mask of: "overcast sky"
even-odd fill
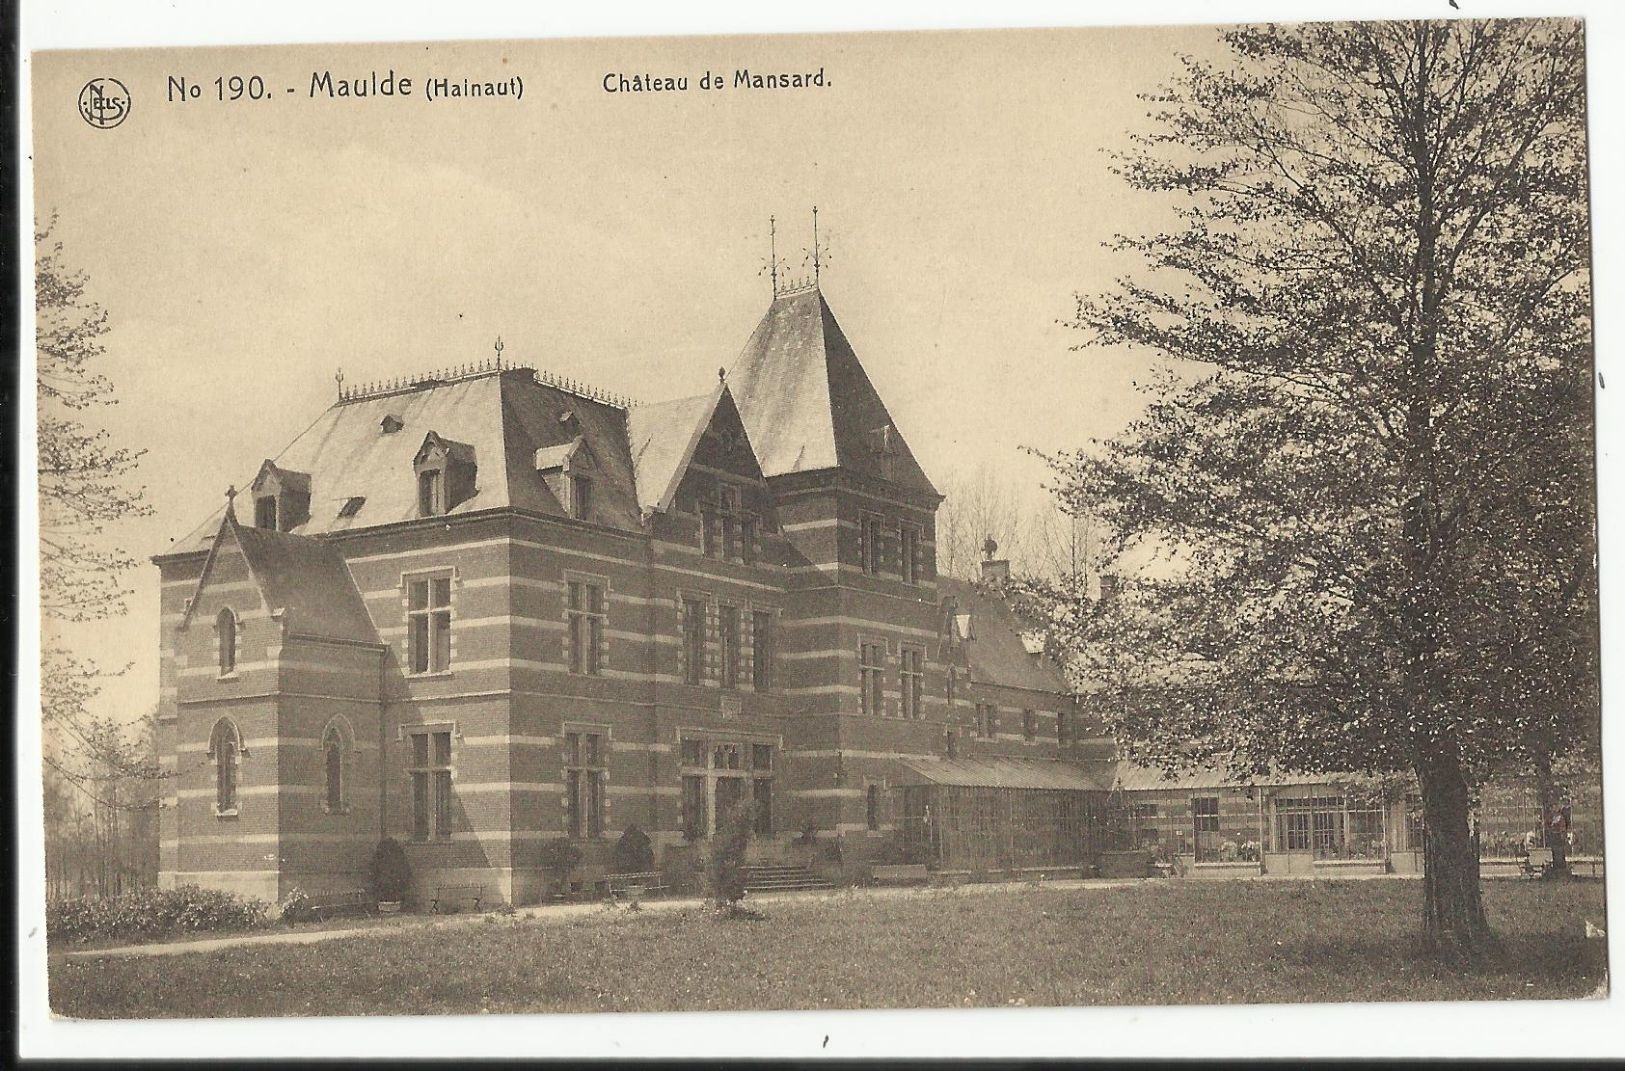
[[[1137,97],[1174,73],[1177,52],[1213,52],[1214,30],[1182,28],[148,51],[37,54],[34,59],[35,183],[39,216],[55,211],[67,261],[89,272],[91,296],[110,312],[107,367],[121,404],[102,416],[119,442],[148,449],[140,471],[156,516],[125,524],[115,535],[143,561],[187,532],[332,404],[339,367],[350,384],[486,358],[500,334],[506,358],[650,401],[699,392],[733,361],[768,302],[767,217],[778,216],[780,256],[799,271],[815,202],[830,255],[823,290],[907,440],[939,486],[985,462],[1034,494],[1045,469],[1018,448],[1066,449],[1120,429],[1141,404],[1131,381],[1146,370],[1144,354],[1071,351],[1081,336],[1063,327],[1075,291],[1103,288],[1123,265],[1100,248],[1114,232],[1156,229],[1166,208],[1110,175],[1108,154],[1146,121]],[[157,569],[141,566],[127,617],[68,634],[80,652],[133,670],[102,706],[137,716],[156,702]],[[313,71],[348,79],[389,72],[414,80],[411,99],[310,100]],[[114,130],[92,129],[75,110],[81,86],[110,75],[130,88],[130,117]],[[700,91],[701,74],[824,70],[824,89]],[[523,100],[425,101],[426,78],[503,79],[523,77]],[[686,93],[605,93],[605,74],[688,76]],[[271,99],[219,103],[213,79],[259,74]],[[169,75],[202,85],[201,100],[167,102]]]

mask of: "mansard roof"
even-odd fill
[[[1006,601],[987,585],[939,575],[937,582],[939,596],[955,598],[957,616],[969,616],[971,636],[965,643],[973,682],[1052,693],[1069,693],[1073,691],[1060,667],[1052,660],[1041,654],[1030,653],[1023,637],[1028,627],[1019,620]]]
[[[379,638],[346,563],[336,550],[318,539],[238,524],[234,512],[226,511],[198,582],[199,593],[209,584],[214,560],[233,543],[240,549],[268,611],[284,613],[289,631],[295,635],[378,644]]]
[[[820,291],[815,287],[777,295],[727,377],[764,473],[769,478],[788,473],[842,468],[892,482],[903,488],[933,495],[938,493],[916,461]],[[890,454],[890,462],[883,463],[882,454]]]
[[[528,369],[520,368],[451,380],[430,380],[408,388],[346,397],[335,404],[274,459],[276,467],[310,475],[310,518],[293,531],[308,536],[414,520],[419,516],[414,463],[429,434],[459,446],[476,465],[474,494],[452,507],[449,516],[506,507],[563,517],[567,513],[535,466],[538,453],[582,439],[595,460],[594,520],[616,527],[637,530],[641,525],[623,406],[562,387]],[[223,507],[168,552],[183,553],[207,548],[220,524]],[[366,500],[352,515],[345,515],[344,504],[357,497]]]

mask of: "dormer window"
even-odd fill
[[[571,516],[580,520],[588,520],[591,503],[592,481],[588,477],[573,474],[570,478],[570,508]]]
[[[421,516],[434,516],[443,515],[446,511],[444,491],[444,472],[436,469],[419,473],[419,512]]]
[[[417,478],[419,515],[424,517],[443,516],[475,494],[476,463],[474,450],[471,446],[444,438],[431,430],[426,436],[414,461],[414,468]]]
[[[251,488],[255,506],[255,528],[276,531],[291,531],[309,520],[310,495],[310,478],[308,474],[281,468],[271,461],[265,460]]]
[[[594,477],[598,470],[594,454],[579,433],[570,441],[538,449],[533,456],[536,470],[568,516],[580,520],[591,520],[594,501]],[[576,418],[569,412],[560,417],[560,423],[570,429],[576,428]]]
[[[870,432],[870,447],[875,457],[880,476],[888,480],[894,479],[895,474],[896,444],[896,434],[891,425],[885,425]]]

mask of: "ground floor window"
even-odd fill
[[[1381,859],[1386,848],[1386,822],[1384,809],[1380,801],[1341,796],[1294,797],[1274,799],[1273,850],[1288,852],[1312,852],[1317,859]]]
[[[567,731],[564,735],[564,747],[566,802],[565,831],[569,837],[595,839],[603,835],[605,785],[607,777],[603,736],[598,733]]]
[[[451,832],[451,731],[438,731],[411,732],[412,764],[410,771],[412,790],[413,835],[414,840],[449,839]]]
[[[683,738],[680,745],[682,827],[685,838],[695,841],[714,834],[732,811],[747,798],[756,804],[752,830],[760,836],[773,833],[773,811],[775,747],[771,744],[693,736]]]

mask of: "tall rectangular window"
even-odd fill
[[[1070,735],[1071,726],[1067,711],[1058,711],[1056,715],[1056,735],[1058,744],[1065,745],[1070,743]]]
[[[869,715],[884,715],[884,675],[885,643],[862,642],[860,646],[860,685],[862,712]]]
[[[977,725],[978,735],[984,739],[993,739],[997,734],[998,729],[997,708],[990,704],[977,704]]]
[[[576,519],[588,520],[591,505],[592,482],[589,478],[582,476],[570,476],[571,515]]]
[[[880,830],[880,786],[871,784],[866,787],[866,829],[871,832]]]
[[[445,514],[444,495],[444,473],[438,469],[422,471],[418,476],[419,508],[420,516],[436,516]]]
[[[754,515],[747,513],[740,516],[740,561],[745,564],[754,564],[756,560],[756,545],[758,529],[758,521]]]
[[[861,566],[864,572],[873,575],[878,574],[881,570],[883,542],[884,538],[884,520],[879,515],[864,513],[861,518],[860,539]]]
[[[706,794],[706,777],[702,774],[683,774],[682,779],[682,812],[683,832],[686,839],[691,840],[703,839],[708,833],[709,829]]]
[[[721,557],[730,561],[738,558],[738,534],[737,492],[731,487],[723,487],[719,489],[721,541]]]
[[[451,836],[451,734],[449,730],[411,733],[412,764],[409,769],[412,787],[413,836],[415,840],[445,839]]]
[[[565,732],[566,818],[566,834],[572,838],[599,838],[603,833],[604,803],[604,783],[607,776],[602,737],[597,733]]]
[[[1032,742],[1036,739],[1037,731],[1037,712],[1031,709],[1025,709],[1022,714],[1023,736],[1025,742]]]
[[[906,719],[920,719],[923,715],[922,705],[924,670],[924,653],[919,648],[905,648],[900,650],[900,679],[899,683],[901,714]]]
[[[568,616],[569,670],[573,673],[589,675],[601,675],[602,640],[606,614],[603,588],[600,584],[579,580],[570,580],[567,584]]]
[[[920,530],[912,525],[901,525],[899,531],[899,551],[901,576],[904,583],[915,584],[921,581],[920,558]]]
[[[705,626],[706,604],[700,598],[684,597],[682,601],[682,620],[685,682],[691,685],[698,685],[703,682],[705,673]]]
[[[1220,828],[1219,819],[1219,801],[1217,797],[1195,797],[1192,801],[1192,809],[1196,832],[1218,832]]]
[[[720,606],[719,611],[719,641],[721,665],[721,681],[724,688],[735,689],[739,686],[740,641],[740,610],[735,606]]]
[[[765,692],[771,689],[772,682],[773,638],[773,614],[765,611],[753,611],[752,616],[752,685],[757,692]]]
[[[277,509],[277,500],[275,496],[266,495],[255,499],[255,528],[275,530],[278,526]]]
[[[755,744],[751,746],[752,772],[752,797],[756,806],[753,830],[756,835],[769,836],[774,832],[773,806],[774,749],[772,745]]]
[[[408,584],[408,663],[410,672],[416,674],[443,672],[449,669],[451,652],[450,637],[450,597],[451,581],[449,575],[410,580]]]

